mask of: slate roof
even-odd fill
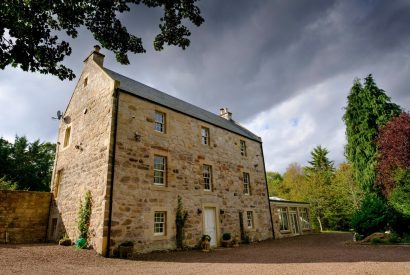
[[[308,202],[304,202],[292,201],[278,197],[274,196],[270,196],[272,197],[269,197],[269,200],[272,202],[289,203],[298,204],[309,204]]]
[[[120,82],[119,89],[136,96],[169,108],[195,118],[235,133],[255,141],[262,142],[261,138],[240,125],[233,120],[228,120],[210,112],[205,110],[155,89],[139,82],[117,73],[108,69],[104,68],[105,72],[112,78]]]

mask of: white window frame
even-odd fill
[[[243,193],[246,195],[250,195],[250,177],[249,173],[245,172],[243,172]]]
[[[157,185],[161,186],[165,186],[166,182],[166,175],[167,163],[167,159],[165,156],[155,155],[154,156],[154,184]],[[157,162],[155,161],[160,159],[162,159],[162,164],[161,162]],[[162,179],[162,181],[160,180],[157,179]]]
[[[208,145],[209,147],[209,140],[210,142],[209,133],[209,128],[203,127],[201,127],[201,143],[204,145]]]
[[[279,209],[278,207],[279,217],[279,225],[280,231],[289,231],[289,220],[288,211],[287,207],[280,207]]]
[[[240,147],[241,155],[243,156],[247,156],[247,154],[246,141],[244,140],[240,140]]]
[[[155,131],[162,133],[165,133],[166,129],[166,114],[162,112],[158,111],[155,111],[154,120],[154,127]]]
[[[247,228],[251,229],[254,228],[254,222],[253,211],[248,211],[246,212],[247,222]]]
[[[302,230],[303,229],[307,230],[310,229],[310,224],[309,217],[308,208],[300,208],[300,218],[302,226]]]
[[[157,211],[155,212],[154,213],[154,235],[157,236],[162,236],[166,235],[166,211]]]
[[[203,176],[204,190],[207,191],[212,191],[212,166],[210,165],[203,164],[203,170],[202,168]]]

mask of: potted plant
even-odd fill
[[[201,239],[202,243],[201,241],[201,247],[203,252],[209,252],[210,250],[210,245],[211,237],[208,235],[203,235]]]
[[[127,259],[132,256],[133,249],[134,245],[133,242],[129,241],[125,242],[124,242],[119,245],[119,254],[120,258],[125,259]]]
[[[232,241],[231,237],[231,233],[227,232],[223,234],[222,237],[221,245],[224,247],[229,247],[231,245]]]

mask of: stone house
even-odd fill
[[[300,202],[290,201],[282,198],[276,197],[270,197],[270,201],[272,217],[273,225],[274,229],[275,239],[300,235],[308,234],[312,232],[310,217],[310,204],[306,202]]]
[[[223,233],[228,232],[242,237],[247,234],[256,241],[272,238],[273,229],[268,196],[261,139],[234,121],[230,112],[225,108],[221,109],[219,116],[197,107],[103,67],[104,56],[97,46],[84,61],[84,68],[60,123],[57,150],[52,185],[55,200],[51,208],[48,239],[56,240],[66,233],[73,241],[78,238],[77,220],[80,203],[87,191],[91,191],[92,207],[89,231],[89,242],[98,253],[109,256],[113,254],[121,243],[132,240],[136,253],[176,248],[175,234],[176,230],[175,220],[178,195],[182,200],[183,206],[189,213],[184,231],[184,244],[191,247],[198,245],[203,234],[211,235],[211,246],[218,246]]]

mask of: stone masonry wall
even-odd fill
[[[58,240],[65,232],[74,242],[78,237],[77,221],[80,201],[84,199],[85,193],[89,190],[92,196],[92,211],[89,232],[89,242],[98,253],[103,253],[106,246],[106,231],[104,225],[108,211],[108,204],[109,192],[107,188],[107,182],[109,167],[109,159],[111,136],[114,82],[101,68],[98,64],[93,61],[91,55],[85,63],[84,69],[80,77],[64,116],[66,120],[61,120],[59,131],[57,154],[53,178],[53,187],[55,198],[49,223],[50,228],[57,221],[57,229],[53,235],[48,235],[49,239]],[[69,145],[64,148],[64,140],[67,127],[71,127],[71,136]],[[58,177],[61,177],[57,195],[57,187]]]
[[[0,243],[37,243],[44,242],[46,239],[47,224],[49,215],[49,210],[51,194],[47,192],[14,191],[0,190]]]
[[[243,211],[245,229],[254,240],[271,239],[272,233],[263,162],[260,143],[185,115],[121,92],[119,106],[119,123],[117,139],[112,228],[111,238],[113,250],[123,241],[134,241],[134,249],[139,252],[175,248],[175,215],[178,195],[182,197],[182,202],[189,215],[185,229],[185,244],[192,247],[198,244],[203,233],[203,209],[208,206],[216,208],[218,243],[224,231],[240,236],[239,212]],[[165,187],[153,185],[153,163],[154,155],[166,156],[167,160],[167,183]],[[153,236],[154,211],[166,211],[166,236]],[[202,164],[212,165],[213,187],[212,192],[204,191],[202,171]],[[154,116],[156,110],[166,114],[166,134],[154,131]],[[243,195],[243,171],[250,174],[251,195]],[[210,133],[210,146],[201,144],[201,126],[208,128]],[[253,211],[255,225],[253,229],[246,229],[246,211]],[[240,140],[246,141],[247,149],[247,157],[240,154]],[[136,136],[140,136],[139,141]]]

